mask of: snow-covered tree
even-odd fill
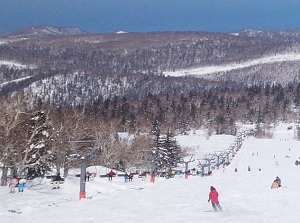
[[[160,133],[159,124],[157,120],[154,122],[152,134],[154,135],[154,145],[152,149],[153,155],[154,155],[154,159],[153,159],[156,164],[156,168],[162,169],[168,167],[175,167],[179,161],[181,157],[180,158],[181,153],[180,148],[177,144],[173,134],[170,130],[164,135]]]
[[[152,134],[154,137],[154,144],[151,150],[152,150],[153,156],[153,160],[155,163],[157,168],[164,168],[165,166],[164,158],[166,154],[166,151],[164,147],[164,140],[162,135],[161,134],[160,130],[159,121],[156,119],[154,119],[152,126]]]
[[[2,187],[7,184],[7,178],[8,174],[16,174],[17,167],[21,161],[21,156],[20,149],[24,147],[24,142],[23,138],[25,138],[23,128],[23,122],[26,115],[27,110],[24,104],[24,98],[20,96],[16,96],[9,100],[1,98],[0,111],[0,166],[2,171],[1,182]]]
[[[180,162],[181,158],[181,154],[182,154],[181,150],[174,137],[174,134],[169,129],[166,135],[164,143],[164,146],[167,152],[166,157],[167,158],[166,161],[168,167],[172,168],[177,166],[178,162]]]
[[[27,145],[24,151],[23,150],[24,155],[23,162],[23,168],[27,170],[27,177],[32,178],[39,176],[43,176],[47,170],[54,165],[55,159],[55,155],[52,153],[51,148],[52,139],[50,136],[53,134],[51,133],[52,129],[51,124],[48,119],[48,115],[42,110],[33,113],[30,117],[28,124],[28,136]]]
[[[51,123],[55,129],[56,134],[52,135],[57,139],[52,143],[52,150],[57,155],[56,163],[57,173],[62,166],[64,172],[63,175],[67,176],[69,169],[74,161],[78,164],[78,158],[72,149],[69,142],[74,141],[85,139],[90,135],[89,124],[86,119],[85,114],[85,108],[79,108],[77,109],[74,108],[70,109],[58,109],[52,113],[52,119]]]

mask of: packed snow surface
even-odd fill
[[[6,66],[12,68],[16,68],[21,69],[30,68],[32,69],[37,67],[33,65],[25,65],[14,61],[0,60],[0,66]]]
[[[69,175],[59,189],[52,190],[53,185],[47,179],[37,179],[28,183],[23,194],[9,194],[9,188],[5,186],[0,187],[1,198],[0,205],[0,222],[15,223],[35,223],[39,222],[48,223],[80,223],[84,222],[95,223],[103,222],[112,223],[180,223],[184,222],[191,223],[288,223],[300,222],[300,214],[299,210],[300,204],[300,166],[295,165],[295,160],[299,160],[300,152],[300,141],[294,140],[294,127],[290,130],[283,124],[276,127],[272,139],[259,139],[251,136],[245,138],[242,145],[229,166],[214,170],[212,176],[203,177],[199,176],[190,176],[186,180],[184,176],[176,175],[175,178],[168,179],[156,177],[155,183],[151,183],[148,175],[145,181],[135,176],[132,182],[125,183],[123,177],[114,177],[111,183],[107,178],[100,178],[99,175],[111,171],[104,167],[88,167],[89,171],[97,173],[94,180],[86,183],[86,199],[79,199],[79,178],[75,177],[76,171],[71,171]],[[208,138],[195,134],[178,137],[178,142],[182,145],[189,145],[196,158],[200,158],[203,154],[220,150],[227,149],[230,143],[234,143],[234,138],[230,136],[216,136]],[[224,210],[223,212],[207,212],[213,209],[208,201],[209,188],[213,185],[219,193],[220,203]],[[281,178],[283,187],[278,189],[271,189],[271,184],[277,175]],[[252,171],[247,171],[249,165]],[[236,167],[239,172],[234,172]]]

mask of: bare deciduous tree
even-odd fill
[[[7,176],[10,168],[13,173],[15,168],[21,161],[21,148],[25,146],[25,144],[23,126],[24,117],[26,117],[26,108],[24,105],[24,100],[21,96],[17,96],[10,100],[9,100],[3,98],[1,99],[0,112],[0,163],[2,164],[2,168],[1,185],[7,185]]]

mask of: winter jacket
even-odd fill
[[[209,201],[211,201],[213,203],[217,203],[218,201],[218,191],[217,193],[216,189],[212,190],[209,194]]]
[[[112,171],[110,171],[108,175],[110,177],[114,176],[116,174]]]
[[[16,178],[12,178],[11,183],[12,186],[17,186],[18,184],[18,179]]]
[[[271,186],[271,188],[278,188],[278,183],[275,181],[274,181]]]

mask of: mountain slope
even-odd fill
[[[43,26],[34,26],[32,27],[28,27],[20,29],[13,30],[5,33],[1,35],[2,37],[7,38],[15,39],[22,38],[40,38],[54,36],[69,36],[86,34],[88,33],[76,27],[63,27]]]
[[[203,86],[207,89],[217,86],[225,87],[229,84],[237,86],[245,86],[253,84],[279,83],[283,85],[299,81],[299,63],[298,56],[300,52],[299,37],[299,31],[275,31],[247,30],[234,33],[178,32],[128,33],[123,32],[102,34],[90,34],[75,28],[38,27],[12,33],[0,39],[0,72],[1,94],[8,94],[14,91],[28,92],[32,95],[36,85],[44,90],[39,95],[40,99],[46,101],[50,91],[62,98],[72,95],[67,101],[72,105],[83,104],[90,104],[94,102],[86,99],[81,95],[89,95],[88,98],[106,98],[111,95],[131,97],[140,97],[140,91],[133,93],[137,86],[146,94],[174,93],[174,84],[177,92],[186,92],[186,89],[199,91],[193,83]],[[106,86],[109,90],[103,91],[98,87],[94,85],[97,89],[92,90],[84,86],[89,82],[95,83],[100,81],[102,83],[114,83],[115,87]],[[143,91],[149,87],[149,82],[154,86],[160,86],[157,91]],[[184,80],[169,76],[179,76],[179,71],[187,83],[178,83]],[[134,82],[135,77],[143,75],[146,80]],[[62,80],[58,86],[57,79],[63,79],[65,83],[73,83],[66,88]],[[22,82],[15,83],[14,80],[29,77],[33,77]],[[131,79],[131,85],[124,85],[124,79]],[[49,100],[54,104],[59,105],[61,100]],[[35,38],[24,38],[24,35],[31,36]],[[164,77],[164,84],[160,81]],[[200,79],[194,79],[200,75]]]
[[[46,223],[61,222],[81,222],[87,219],[91,222],[107,221],[115,223],[127,222],[132,223],[141,222],[145,223],[156,222],[196,222],[249,223],[256,222],[267,223],[294,222],[300,218],[298,208],[300,204],[298,196],[300,196],[298,179],[299,167],[294,164],[295,159],[299,159],[299,141],[294,141],[292,130],[286,130],[289,125],[284,124],[277,126],[273,134],[273,139],[258,139],[250,137],[245,139],[241,148],[228,167],[215,170],[212,176],[207,177],[191,176],[187,179],[177,176],[171,179],[157,178],[154,184],[149,183],[149,176],[144,182],[139,178],[134,177],[133,182],[124,183],[123,177],[115,177],[111,183],[105,178],[96,177],[94,181],[86,183],[87,200],[78,200],[79,188],[79,178],[69,177],[59,190],[51,190],[51,183],[44,181],[40,184],[33,184],[29,183],[23,194],[9,195],[7,187],[1,187],[2,201],[0,205],[0,215],[2,219],[12,223],[19,222],[20,216],[25,223],[42,221]],[[226,137],[208,140],[202,137],[198,138],[198,151],[211,153],[215,151],[214,147],[215,143],[226,142],[223,148],[227,149],[228,138]],[[207,202],[209,189],[211,185],[215,186],[219,193],[219,201],[225,212],[215,213],[205,212],[212,209],[211,205]],[[284,188],[270,189],[271,184],[276,176],[280,177]],[[184,145],[197,136],[192,135],[180,140]],[[20,214],[12,213],[8,210],[17,210]],[[207,146],[202,147],[203,143],[207,143]],[[246,169],[251,166],[251,172]],[[238,172],[233,171],[237,168]]]
[[[257,83],[265,81],[266,82],[275,82],[279,83],[286,84],[290,82],[299,74],[300,66],[300,53],[286,53],[284,54],[279,54],[267,56],[262,57],[247,61],[236,63],[230,63],[225,65],[211,66],[205,66],[197,68],[185,69],[174,71],[164,72],[165,75],[170,76],[185,76],[202,77],[207,79],[218,80],[233,80],[250,84],[256,83],[254,82],[252,77],[257,74],[261,74],[261,79],[257,80]],[[250,79],[249,81],[245,81],[247,75]],[[272,73],[269,71],[272,70]],[[279,67],[279,69],[275,68]]]

